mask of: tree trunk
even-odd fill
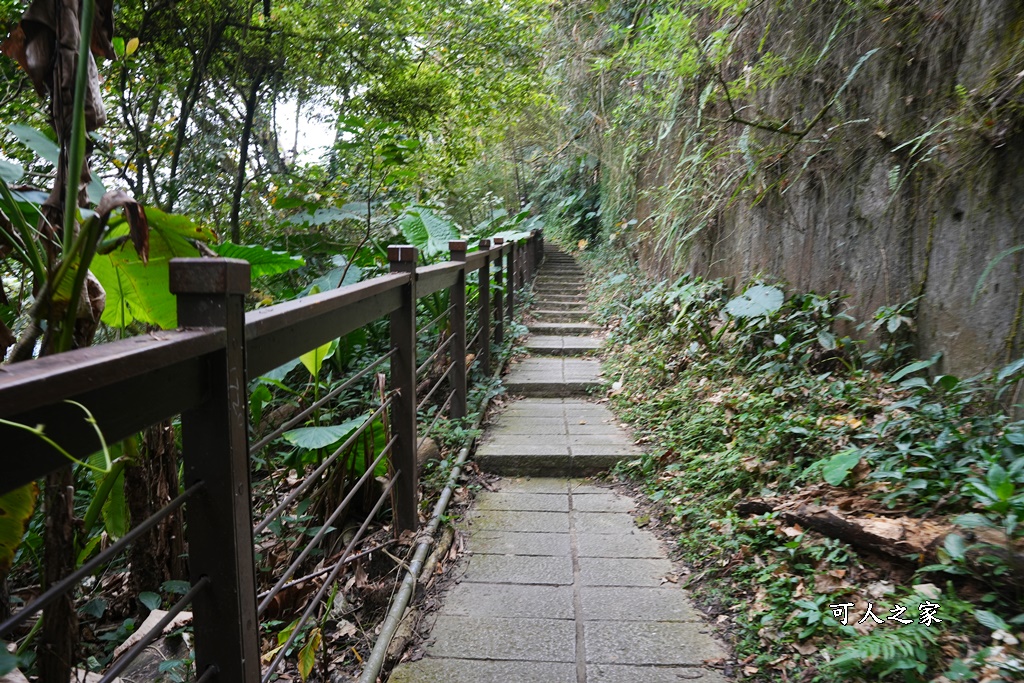
[[[232,200],[230,222],[231,241],[236,244],[240,243],[240,205],[245,183],[248,158],[248,152],[259,93],[265,71],[262,67],[254,76],[245,104],[245,114],[240,143],[240,154]]]
[[[43,589],[45,590],[62,579],[75,568],[74,485],[71,467],[64,467],[46,477],[44,498],[45,512]],[[40,680],[49,683],[64,683],[70,679],[78,641],[78,618],[73,599],[73,591],[59,597],[47,606],[43,613],[43,623],[38,657]]]
[[[144,431],[143,446],[137,461],[125,468],[125,497],[132,525],[137,525],[163,507],[178,495],[178,457],[173,426],[170,420],[150,426]],[[134,595],[146,591],[158,591],[165,581],[185,578],[184,547],[181,516],[177,510],[130,546],[129,559],[131,565],[130,590]]]
[[[213,55],[218,48],[226,23],[222,21],[210,27],[209,36],[202,49],[193,57],[193,67],[187,87],[181,99],[180,112],[175,131],[175,142],[172,150],[167,187],[167,199],[164,207],[167,212],[172,212],[179,194],[178,175],[181,155],[187,136],[187,129],[192,110],[199,98],[205,80],[206,72]]]

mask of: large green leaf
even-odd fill
[[[0,159],[0,179],[9,184],[17,183],[24,175],[24,168],[19,164]]]
[[[941,354],[937,354],[927,360],[918,361],[911,363],[894,373],[888,380],[890,383],[894,383],[909,375],[932,366],[937,362]]]
[[[830,458],[825,464],[822,470],[823,478],[830,484],[834,486],[839,486],[858,463],[861,457],[860,451],[856,450],[850,450],[840,453]]]
[[[112,471],[106,474],[107,477],[114,476],[115,480],[110,490],[106,501],[103,506],[102,511],[104,522],[104,527],[110,537],[115,540],[120,538],[128,532],[128,513],[124,490],[124,472],[122,468],[117,471]]]
[[[365,421],[366,417],[357,417],[337,425],[330,425],[299,428],[283,433],[285,440],[300,448],[311,450],[327,447],[340,442],[346,438]]]
[[[148,207],[146,213],[150,228],[148,265],[144,263],[130,246],[123,246],[107,254],[98,254],[93,261],[90,269],[106,290],[107,302],[102,317],[103,322],[111,326],[123,328],[136,321],[170,329],[177,326],[176,299],[169,291],[169,260],[179,257],[198,257],[199,253],[191,240],[208,242],[216,239],[216,235],[207,228],[197,225],[185,217],[168,214]],[[108,234],[112,238],[128,235],[128,226],[121,220]]]
[[[333,353],[337,346],[339,340],[333,340],[300,356],[300,360],[309,372],[313,378],[317,378],[324,361]]]
[[[300,651],[298,665],[300,676],[303,682],[307,680],[316,662],[316,655],[322,641],[322,635],[319,628],[313,628],[310,633],[305,644]]]
[[[460,238],[459,230],[453,222],[438,216],[429,209],[415,206],[407,211],[400,221],[400,225],[404,238],[423,253],[424,258],[429,259],[442,253],[447,253],[450,240],[455,240]]]
[[[337,266],[315,280],[298,295],[301,297],[316,293],[327,291],[359,282],[363,272],[361,268],[354,264],[346,268],[347,259],[341,255],[334,255],[331,260]]]
[[[212,246],[212,250],[222,257],[239,259],[247,261],[250,265],[252,278],[283,273],[296,269],[305,265],[305,261],[300,257],[293,256],[285,252],[272,251],[258,245],[239,245],[228,242]]]
[[[287,222],[302,225],[321,225],[346,220],[354,220],[365,221],[368,213],[368,206],[366,202],[351,202],[338,207],[317,208],[312,214],[305,212],[288,217]]]
[[[764,285],[756,285],[746,290],[743,294],[729,301],[724,309],[728,314],[738,318],[766,316],[772,314],[780,308],[784,302],[784,295],[782,291],[775,287]]]
[[[0,496],[0,578],[6,577],[12,564],[15,552],[20,544],[25,532],[27,524],[33,513],[39,490],[37,484],[32,482]]]
[[[18,664],[18,659],[16,655],[8,651],[8,644],[6,641],[0,640],[0,676],[5,676],[16,668]]]
[[[22,143],[46,161],[55,166],[59,163],[59,147],[56,143],[39,130],[24,124],[12,124],[7,127]]]
[[[300,364],[301,360],[297,358],[283,364],[280,366],[262,375],[259,379],[274,382],[279,382],[283,381],[287,374],[293,370],[296,366]]]
[[[218,238],[215,232],[208,227],[197,224],[187,216],[166,213],[153,207],[147,207],[145,211],[150,228],[158,231],[163,234],[176,236],[187,239],[195,240],[209,244],[216,243]]]

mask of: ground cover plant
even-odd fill
[[[692,570],[687,583],[735,648],[734,674],[762,681],[892,680],[897,681],[1019,680],[1024,674],[1021,517],[1024,512],[1024,423],[1013,416],[1024,364],[1020,359],[992,372],[966,379],[940,373],[941,357],[918,361],[907,356],[914,307],[889,307],[859,324],[836,294],[793,293],[779,283],[756,280],[733,292],[721,281],[688,276],[654,283],[606,251],[585,258],[596,278],[591,302],[609,333],[606,373],[614,380],[611,403],[634,428],[646,454],[620,466],[615,474],[641,488],[657,506],[656,522],[670,529],[680,556]],[[874,346],[851,340],[858,325],[862,334],[875,334]]]

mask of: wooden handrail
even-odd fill
[[[515,242],[481,241],[479,250],[468,254],[465,241],[450,242],[451,261],[417,268],[415,248],[389,246],[392,274],[247,313],[242,310],[249,283],[249,264],[231,259],[176,259],[171,261],[171,288],[178,297],[179,328],[0,368],[0,419],[27,426],[44,425],[44,433],[80,460],[100,449],[96,429],[111,443],[178,414],[182,416],[184,486],[193,492],[186,506],[192,586],[205,586],[193,597],[197,674],[206,681],[209,671],[220,670],[213,680],[253,683],[260,680],[258,620],[256,614],[246,388],[250,380],[310,350],[385,316],[390,316],[392,385],[390,470],[403,473],[392,482],[396,533],[418,527],[416,444],[416,306],[419,298],[447,289],[450,295],[450,417],[466,416],[467,318],[479,321],[481,369],[489,371],[491,341],[500,341],[512,317],[514,292],[528,282],[542,257],[542,237],[536,232]],[[0,424],[1,494],[70,464],[68,460],[31,431]],[[466,282],[476,282],[481,288],[474,312],[467,311]],[[95,429],[81,408],[66,401],[81,403],[95,416]]]

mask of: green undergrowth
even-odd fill
[[[1024,424],[1011,418],[1015,391],[1024,371],[1024,360],[971,379],[936,373],[940,358],[911,362],[913,305],[887,307],[858,327],[838,294],[793,293],[776,283],[755,280],[734,293],[722,282],[692,277],[654,283],[607,254],[596,253],[583,259],[594,276],[591,306],[608,329],[606,374],[613,380],[612,405],[633,428],[646,454],[621,466],[615,474],[638,484],[657,505],[661,521],[678,539],[678,553],[691,569],[688,585],[734,647],[733,672],[741,678],[766,681],[995,681],[1024,680],[1021,547],[1024,506]],[[859,522],[905,533],[904,556],[876,554],[804,527],[787,513],[814,511],[816,505]],[[852,603],[845,626],[834,614],[832,606]],[[875,339],[872,345],[853,340],[844,331]],[[882,625],[866,615],[869,603]]]

